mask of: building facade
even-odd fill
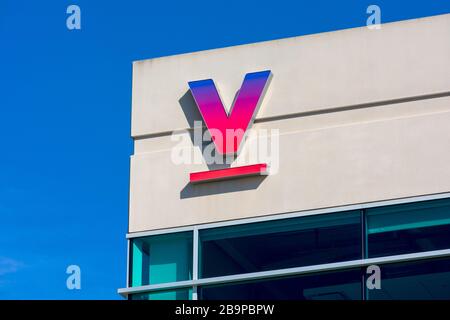
[[[131,299],[450,299],[450,18],[448,14],[385,24],[377,31],[364,27],[140,61],[133,63],[132,135],[135,154],[131,157],[127,285],[118,292]],[[209,145],[218,147],[218,142],[197,141],[195,132],[213,136],[207,113],[213,100],[221,106],[219,94],[229,120],[246,108],[254,108],[252,132],[242,139],[239,151],[228,164],[209,163],[205,153]],[[269,71],[271,78],[260,87],[250,84],[255,74]],[[213,86],[202,110],[202,97],[195,90],[197,84]],[[250,174],[246,169],[262,164],[269,170]],[[379,275],[381,286],[373,285],[371,275]],[[259,150],[257,158],[251,157],[255,150]]]

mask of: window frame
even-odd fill
[[[411,197],[335,207],[269,215],[260,217],[201,224],[197,225],[142,232],[128,233],[126,237],[128,241],[127,264],[127,283],[125,288],[118,289],[118,293],[128,299],[128,295],[156,291],[190,288],[192,292],[192,300],[198,300],[197,288],[200,286],[265,279],[276,277],[281,277],[315,273],[353,268],[364,267],[374,264],[379,264],[377,265],[405,262],[409,261],[450,257],[450,249],[439,250],[404,254],[371,258],[367,258],[367,222],[365,210],[370,208],[444,199],[450,199],[450,192],[423,196]],[[362,249],[362,259],[317,265],[272,270],[199,279],[199,263],[200,253],[199,230],[206,229],[276,220],[305,217],[306,216],[350,211],[361,210],[363,218],[361,222],[363,242]],[[133,287],[129,287],[130,273],[130,240],[135,238],[174,233],[184,232],[187,231],[192,232],[193,245],[192,252],[192,279],[190,280]]]

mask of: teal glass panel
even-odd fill
[[[349,269],[349,270],[303,275],[251,281],[199,287],[199,296],[201,300],[362,300],[362,273],[360,269]]]
[[[450,300],[450,258],[438,259],[417,261],[380,265],[381,275],[380,281],[381,287],[380,289],[367,290],[367,296],[369,300]]]
[[[131,294],[129,298],[131,300],[192,300],[192,288],[186,289],[182,289],[163,291],[147,292],[143,293]]]
[[[200,230],[200,277],[205,278],[236,274],[271,270],[301,266],[311,265],[358,259],[362,258],[362,242],[361,211],[353,211],[318,215],[225,227],[204,230]]]
[[[376,257],[430,251],[445,249],[450,248],[450,200],[447,199],[429,201],[367,209],[367,238],[368,258]]]
[[[186,232],[182,233],[178,233],[147,237],[132,239],[131,267],[131,286],[138,286],[171,282],[190,280],[192,275],[192,232]]]
[[[138,241],[132,241],[132,261],[131,286],[139,286],[143,285],[143,260],[144,254],[147,258],[149,253],[145,254],[144,253],[144,242],[142,241],[136,240]]]

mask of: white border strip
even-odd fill
[[[290,268],[280,269],[268,271],[257,272],[227,276],[200,279],[159,284],[125,288],[119,289],[118,293],[125,297],[129,294],[168,289],[176,289],[204,285],[209,285],[231,283],[242,281],[256,280],[277,277],[298,275],[346,269],[362,267],[374,264],[387,264],[405,262],[413,260],[438,258],[450,256],[450,248],[444,250],[440,250],[416,253],[374,258],[348,261],[310,266]]]

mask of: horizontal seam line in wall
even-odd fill
[[[272,116],[255,119],[254,123],[261,123],[295,118],[319,115],[330,113],[340,112],[366,108],[375,107],[392,104],[396,104],[424,100],[446,97],[450,96],[450,91],[446,91],[446,92],[431,94],[402,98],[379,101],[359,104],[315,110],[282,115]],[[183,129],[178,129],[148,134],[142,134],[133,136],[133,140],[141,140],[150,138],[154,138],[166,136],[169,136],[175,133],[179,133],[193,130],[193,128],[185,128]]]

